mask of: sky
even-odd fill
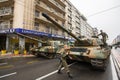
[[[93,27],[99,28],[98,29],[99,31],[102,30],[107,33],[109,37],[107,42],[110,43],[112,43],[113,39],[114,39],[118,36],[116,35],[120,35],[120,0],[69,0],[80,12],[81,13],[87,18],[87,22]]]

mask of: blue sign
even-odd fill
[[[18,32],[16,33],[27,34],[39,36],[43,36],[56,38],[69,39],[69,37],[61,36],[62,35],[52,34],[43,32],[33,31],[35,30],[30,30],[19,28],[14,28],[16,29],[12,29],[0,30],[1,35],[2,34],[5,33],[3,34]]]

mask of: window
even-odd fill
[[[65,32],[63,30],[62,32],[62,36],[65,36]]]
[[[55,19],[56,22],[58,22],[58,19]]]
[[[39,30],[39,23],[35,22],[34,26],[35,30]]]
[[[56,34],[58,34],[58,29],[55,29],[54,32]]]
[[[50,27],[48,26],[46,26],[46,32],[49,33],[50,33]]]
[[[35,11],[35,17],[39,17],[39,11]]]

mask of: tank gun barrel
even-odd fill
[[[70,35],[75,39],[80,42],[80,39],[78,38],[72,33],[59,24],[56,22],[46,14],[44,13],[42,13],[42,17],[43,16],[48,20],[58,27],[59,28],[61,29]]]

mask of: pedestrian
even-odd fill
[[[64,67],[66,72],[67,73],[69,78],[72,78],[72,76],[69,69],[66,59],[67,55],[68,56],[70,49],[67,45],[61,45],[60,43],[59,48],[58,54],[59,52],[60,54],[60,63],[58,68],[58,72],[60,75],[61,71],[61,68]]]
[[[101,35],[102,37],[102,41],[105,47],[106,45],[107,47],[106,39],[107,41],[108,35],[106,33],[101,30],[100,29],[100,34],[97,35],[100,36]]]

